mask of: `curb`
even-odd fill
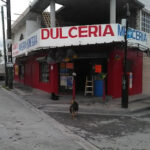
[[[136,110],[130,112],[132,113],[141,113],[139,112],[150,110],[150,106],[146,106],[148,107],[143,108]]]

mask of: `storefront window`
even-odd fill
[[[20,79],[24,79],[24,65],[20,65],[19,68],[19,75]]]
[[[142,31],[150,33],[150,14],[148,14],[148,13],[143,11],[142,14]]]
[[[16,69],[14,71],[16,76],[20,75],[19,74],[19,66],[17,65],[16,64],[14,69]]]
[[[61,63],[60,66],[60,90],[63,91],[68,90],[72,90],[73,83],[73,79],[72,74],[74,68],[74,64],[72,63]]]
[[[46,62],[42,62],[41,64],[40,62],[40,81],[43,82],[49,82],[49,66]]]

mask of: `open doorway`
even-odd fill
[[[102,58],[97,58],[99,59],[81,59],[75,60],[74,65],[75,71],[77,75],[76,78],[76,93],[79,94],[84,95],[85,88],[86,76],[91,77],[95,75],[94,72],[94,68],[95,64],[101,64],[102,66],[102,71],[103,73],[107,73],[107,59],[105,58],[106,59]],[[105,93],[107,88],[107,86],[105,89]],[[106,83],[104,84],[107,85]],[[106,82],[106,78],[105,81]]]
[[[85,86],[86,76],[87,76],[91,75],[92,67],[89,60],[85,59],[81,60],[76,60],[75,63],[75,71],[77,75],[76,78],[76,90],[77,94],[83,94],[84,92]]]

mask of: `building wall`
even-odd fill
[[[144,53],[143,62],[143,94],[148,95],[150,95],[150,56],[148,56],[145,54]],[[148,42],[149,40],[148,45],[149,43],[149,49],[150,47],[150,34],[148,34]]]
[[[136,23],[136,28],[137,30],[141,30],[141,12],[143,12],[139,9],[137,10]]]
[[[19,69],[17,74],[16,71],[17,70],[14,70],[14,80],[18,81],[34,88],[37,88],[44,91],[48,92],[52,93],[50,92],[58,93],[58,68],[57,64],[51,65],[49,65],[49,82],[41,82],[40,79],[40,73],[39,62],[35,59],[42,56],[40,55],[37,56],[33,56],[29,58],[25,61],[23,63],[25,67],[24,72],[24,79],[20,79],[19,76]],[[16,68],[17,65],[20,65],[16,63],[14,69]]]
[[[108,68],[107,85],[107,89],[108,93],[106,94],[113,96],[111,97],[115,98],[121,97],[122,90],[121,92],[122,87],[122,83],[123,67],[123,50],[115,49],[117,50],[112,51],[112,52],[110,55],[108,63]],[[142,70],[143,60],[143,56],[142,52],[132,51],[134,50],[128,50],[128,54],[127,58],[128,62],[132,62],[130,64],[128,63],[127,71],[130,72],[132,72],[133,76],[132,85],[132,89],[129,89],[129,95],[132,95],[142,93]]]
[[[24,37],[24,39],[28,37],[33,33],[39,29],[41,28],[41,17],[39,16],[37,16],[35,20],[26,20],[26,23],[19,28],[18,27],[17,31],[14,32],[12,36],[13,44],[18,43],[19,40],[20,42],[20,37],[22,33]]]
[[[12,42],[13,44],[18,43],[18,42],[20,39],[20,35],[23,34],[25,39],[26,37],[26,25],[21,26],[13,35],[12,38]]]
[[[148,41],[148,46],[150,50],[150,32],[148,35],[147,33]]]
[[[143,58],[143,94],[148,95],[150,95],[150,57],[149,57],[145,54]]]
[[[40,22],[40,18],[38,19],[37,17],[37,20],[27,20],[26,23],[26,33],[27,37],[31,35],[31,34],[39,29],[40,29],[41,25]]]
[[[58,68],[56,64],[55,65],[51,65],[49,66],[50,72],[50,81],[47,83],[40,82],[39,71],[40,73],[39,64],[36,60],[36,57],[28,57],[28,61],[27,59],[25,63],[25,72],[24,79],[19,79],[19,75],[14,75],[15,80],[17,80],[21,82],[34,88],[36,88],[49,92],[53,92],[58,93]],[[123,51],[116,49],[111,54],[109,58],[108,64],[108,68],[107,85],[108,90],[107,94],[112,96],[114,98],[121,97],[122,81],[123,69],[122,71],[123,65]],[[143,66],[143,62],[149,65],[149,61],[145,62],[145,58],[143,61],[143,56],[140,52],[138,53],[134,51],[130,50],[128,52],[128,59],[133,61],[131,73],[132,72],[133,74],[133,88],[129,90],[129,94],[137,94],[142,93],[142,67],[146,77],[146,71],[147,69],[147,74],[150,75],[147,68],[148,68],[146,64],[144,68]],[[14,43],[18,42],[20,37],[21,33],[23,33],[25,38],[35,31],[40,27],[39,21],[27,20],[25,25],[18,29],[14,37]],[[132,24],[137,28],[140,28],[138,23],[139,23],[138,17],[140,16],[140,12],[136,12],[139,14],[134,14],[132,18],[137,20],[133,20]],[[147,78],[143,78],[144,82],[143,80],[144,85],[143,88],[145,92],[146,90],[148,85],[145,84],[146,80],[145,79]]]

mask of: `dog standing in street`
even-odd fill
[[[79,104],[74,100],[72,100],[71,103],[71,105],[69,109],[73,119],[74,119],[78,112],[79,108]]]

